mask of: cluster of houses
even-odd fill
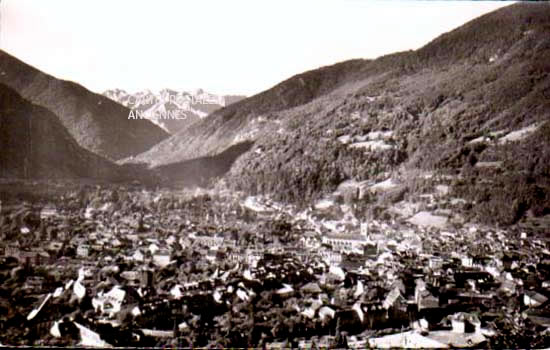
[[[454,232],[418,227],[411,224],[391,224],[370,220],[342,230],[332,230],[302,215],[282,216],[290,221],[285,229],[270,233],[270,220],[280,220],[281,213],[248,199],[234,215],[189,210],[197,204],[156,206],[143,205],[153,210],[137,213],[108,202],[76,212],[65,211],[49,206],[41,208],[37,226],[15,217],[9,219],[0,245],[4,261],[2,275],[7,288],[20,290],[20,297],[28,304],[6,309],[6,317],[0,319],[0,343],[14,345],[148,346],[263,346],[270,348],[325,346],[435,348],[458,347],[481,347],[498,343],[508,330],[521,329],[538,334],[550,328],[550,254],[548,242],[543,238],[467,225]],[[22,318],[23,328],[13,320]],[[151,201],[162,202],[158,197],[151,196]]]

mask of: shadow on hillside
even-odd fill
[[[213,179],[224,175],[228,172],[237,158],[252,148],[253,142],[246,141],[241,143],[231,146],[221,153],[216,155],[198,158],[156,167],[153,170],[165,185],[192,186],[205,186]]]

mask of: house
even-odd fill
[[[461,259],[461,263],[463,267],[469,268],[473,267],[473,258],[469,257],[462,257]]]
[[[82,243],[78,245],[76,251],[76,255],[79,257],[88,257],[90,252],[90,246],[87,244]]]
[[[324,250],[319,252],[320,257],[328,264],[331,265],[339,265],[342,261],[342,255],[341,253],[328,250]]]
[[[371,258],[375,258],[378,256],[379,250],[378,244],[374,243],[368,243],[364,245],[363,255],[366,257]]]
[[[25,289],[39,292],[42,288],[44,283],[44,277],[38,276],[29,276],[26,280],[24,284],[23,289]]]
[[[442,268],[443,262],[444,262],[442,258],[438,256],[431,256],[428,261],[428,267],[433,270],[438,270]]]
[[[153,260],[154,264],[160,267],[164,267],[168,265],[170,263],[170,259],[171,257],[170,252],[166,249],[158,249],[153,256]]]
[[[300,242],[303,247],[312,249],[317,248],[319,247],[319,243],[316,237],[308,236],[303,236],[300,238]]]
[[[426,283],[421,279],[416,279],[415,296],[415,301],[418,307],[418,310],[435,308],[439,308],[439,298],[434,297],[426,288]]]
[[[387,335],[377,338],[372,338],[368,339],[369,347],[376,348],[406,348],[410,349],[414,348],[423,349],[435,348],[440,349],[450,347],[446,344],[424,336],[417,332],[411,331],[405,332]]]
[[[103,242],[99,241],[95,244],[90,245],[91,250],[96,252],[100,252],[104,251],[104,246],[105,246]]]
[[[120,274],[120,278],[121,277],[128,281],[128,285],[135,286],[139,284],[141,277],[141,273],[138,271],[132,270],[128,270],[130,271],[124,271]]]
[[[41,263],[41,256],[39,252],[28,250],[24,250],[26,251],[20,251],[19,256],[18,258],[20,262],[25,264],[26,266],[30,266],[31,264],[40,265]]]
[[[8,244],[5,248],[4,256],[7,257],[13,257],[17,259],[19,259],[20,251],[20,245],[18,241],[15,241],[15,242]]]
[[[143,262],[145,257],[145,256],[141,251],[140,249],[137,249],[131,257],[134,261],[139,262]]]
[[[479,319],[476,315],[470,314],[468,313],[460,312],[449,316],[451,323],[453,333],[466,333],[479,332],[481,327],[481,323]]]
[[[424,291],[424,292],[420,294],[419,300],[417,304],[418,305],[418,309],[419,311],[423,309],[434,309],[439,308],[439,298],[436,297],[427,291]]]
[[[312,254],[308,251],[307,251],[301,250],[303,251],[290,251],[290,254],[301,262],[306,264],[310,262],[312,258]],[[283,248],[281,248],[277,250],[271,250],[268,252],[275,254],[283,254],[284,252]]]
[[[211,236],[201,235],[195,237],[195,242],[206,246],[211,248],[212,247],[221,247],[224,241],[224,237],[222,236]]]
[[[231,251],[227,256],[227,260],[233,263],[239,263],[244,261],[244,257],[243,254],[240,253],[240,251]]]
[[[402,304],[406,304],[406,300],[401,294],[401,293],[400,289],[396,286],[390,291],[384,300],[382,304],[382,305],[384,309],[388,309],[393,306],[395,306],[399,303]]]
[[[44,207],[43,207],[40,212],[40,218],[41,220],[45,220],[49,218],[58,216],[58,212],[57,208],[53,205],[48,205]]]
[[[52,236],[51,239],[56,239],[60,241],[65,241],[70,236],[69,233],[70,228],[68,226],[64,225],[65,226],[60,226],[58,230],[55,232],[55,236]]]
[[[455,272],[454,276],[455,282],[457,286],[462,288],[468,285],[470,280],[476,281],[478,285],[491,282],[493,279],[492,275],[488,272],[484,271],[460,270],[460,271]]]
[[[322,237],[322,243],[331,246],[334,251],[345,252],[352,252],[363,251],[364,247],[367,243],[366,237],[361,235],[345,234],[327,234]]]
[[[479,254],[474,256],[473,257],[473,263],[474,267],[482,268],[486,266],[489,266],[494,260],[491,256]]]
[[[425,277],[428,284],[434,287],[440,287],[442,278],[441,273],[439,270],[435,270]]]
[[[349,271],[356,270],[362,267],[365,263],[365,259],[362,255],[354,254],[343,254],[342,257],[341,266],[347,270]]]
[[[310,282],[303,286],[302,285],[301,291],[305,293],[312,294],[318,294],[322,293],[322,291],[318,284],[314,282]]]
[[[547,314],[549,313],[537,311],[535,312],[528,311],[527,314],[528,319],[532,322],[538,326],[540,326],[546,328],[550,328],[550,315]]]
[[[250,266],[255,268],[260,260],[263,258],[263,251],[255,249],[247,249],[245,255],[245,262]]]
[[[548,299],[548,298],[541,294],[533,291],[529,291],[524,294],[523,299],[524,304],[529,307],[537,307],[545,303]]]
[[[218,251],[214,249],[209,249],[206,255],[205,256],[206,259],[211,262],[215,262],[217,259],[217,255]]]

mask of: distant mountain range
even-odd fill
[[[0,51],[0,82],[11,88],[27,101],[47,109],[57,116],[60,122],[75,139],[79,145],[95,153],[113,160],[121,159],[144,152],[152,146],[170,135],[156,125],[147,120],[139,120],[127,119],[130,113],[129,109],[101,95],[96,94],[73,82],[60,80],[40,71],[5,52]]]
[[[229,149],[235,162],[226,178],[231,187],[250,193],[264,193],[289,202],[309,202],[333,191],[345,181],[373,183],[394,176],[404,180],[403,191],[413,198],[433,190],[435,178],[445,179],[450,195],[467,200],[470,214],[483,221],[511,224],[523,217],[550,214],[550,6],[545,3],[519,3],[494,11],[439,37],[418,50],[392,54],[373,60],[352,60],[297,75],[266,91],[216,111],[206,120],[200,120],[134,158],[135,162],[145,162],[162,171],[167,178],[176,179],[188,175],[181,165],[199,162],[205,174],[212,173],[209,168],[219,169],[220,155]]]
[[[139,91],[135,93],[129,93],[121,89],[112,89],[104,92],[103,95],[125,106],[131,110],[136,118],[147,118],[162,128],[168,133],[173,134],[187,127],[193,123],[207,116],[211,113],[219,109],[245,98],[245,96],[239,96],[229,95],[225,96],[212,94],[200,89],[190,92],[165,89],[155,92],[149,90]]]

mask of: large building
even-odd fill
[[[210,247],[221,247],[224,242],[224,237],[222,236],[211,236],[201,235],[195,237],[195,242],[197,242],[203,245]]]
[[[322,239],[322,243],[328,245],[332,246],[333,251],[339,251],[337,252],[347,253],[363,251],[365,245],[369,244],[368,235],[368,228],[367,224],[363,223],[359,234],[355,233],[344,234],[340,233],[336,234],[327,234],[323,235]]]
[[[356,251],[362,251],[365,244],[367,244],[367,239],[364,235],[350,234],[328,234],[323,236],[322,243],[332,246],[332,250],[340,252],[349,253]]]

